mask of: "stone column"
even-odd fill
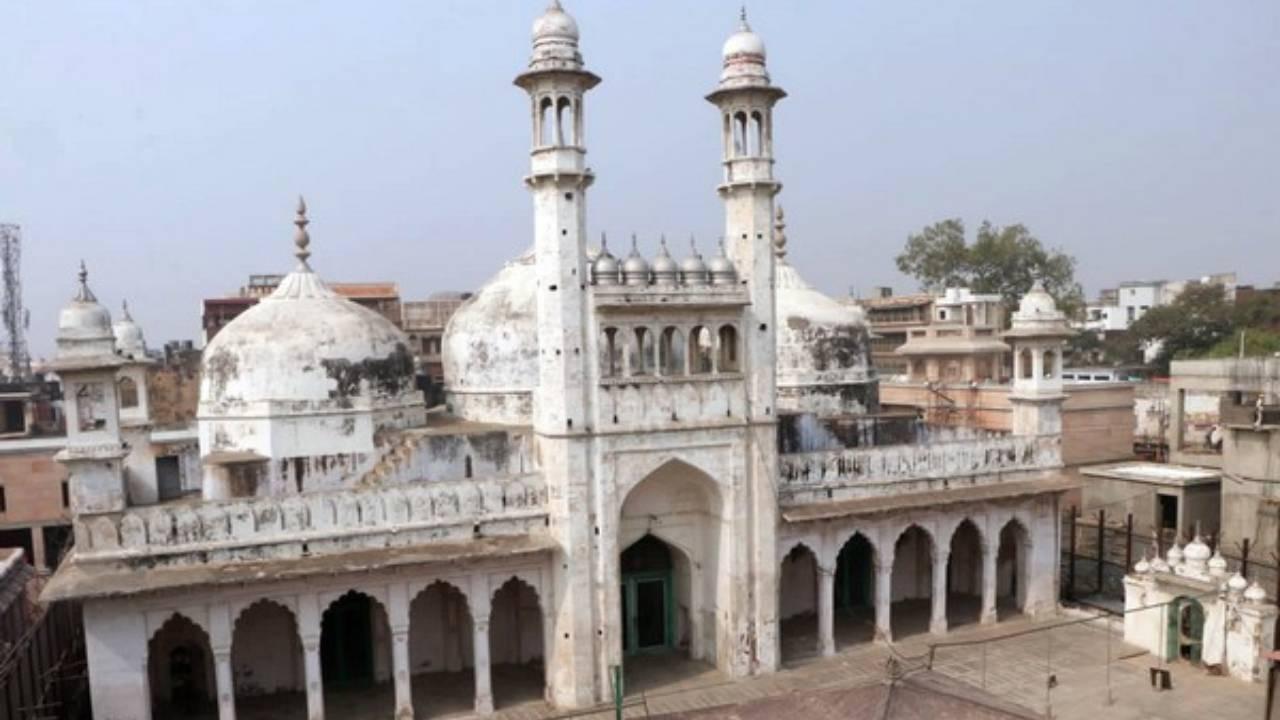
[[[314,592],[298,595],[298,630],[304,653],[305,686],[307,703],[307,720],[324,720],[325,714],[322,671],[320,654],[321,632],[321,618],[318,600]]]
[[[392,671],[395,695],[395,720],[413,720],[414,716],[412,700],[412,683],[410,669],[409,644],[410,618],[410,603],[407,584],[403,582],[396,582],[388,586],[388,617],[392,641]]]
[[[1043,351],[1039,348],[1031,347],[1032,363],[1032,377],[1037,383],[1043,379],[1044,372],[1043,361]]]
[[[932,585],[931,598],[932,602],[930,628],[931,634],[944,634],[948,631],[947,608],[947,571],[949,551],[941,548],[935,547],[932,553]]]
[[[490,618],[489,609],[485,607],[483,615],[478,612],[472,612],[475,691],[475,714],[480,715],[489,715],[493,713],[494,707],[491,686],[489,628]]]
[[[818,620],[818,646],[822,656],[829,656],[834,655],[836,651],[834,633],[834,610],[835,570],[817,565],[818,579],[818,596],[817,600]]]
[[[997,621],[996,598],[997,580],[996,573],[997,545],[985,541],[981,546],[982,554],[982,607],[980,619],[981,624],[992,624]]]
[[[219,720],[235,720],[235,704],[234,679],[231,664],[232,634],[232,622],[229,606],[224,603],[210,605],[208,616],[209,625],[208,630],[211,649],[214,656],[216,693]]]
[[[46,550],[44,539],[43,526],[35,526],[30,529],[31,536],[32,550],[31,561],[37,573],[44,573],[52,569],[47,566]],[[26,405],[30,406],[30,402]]]
[[[877,638],[885,642],[892,642],[891,617],[892,580],[893,561],[891,557],[886,560],[882,560],[877,556],[875,568],[876,575],[875,590],[875,617]]]
[[[215,677],[219,720],[235,720],[236,715],[234,691],[234,680],[231,663],[231,649],[229,645],[212,648],[215,660]]]

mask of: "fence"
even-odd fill
[[[0,655],[0,720],[86,720],[89,716],[86,663],[84,648],[81,609],[78,603],[64,601],[45,606],[32,606],[30,620],[25,629]]]
[[[1082,515],[1074,505],[1064,516],[1062,522],[1061,596],[1063,600],[1086,604],[1113,611],[1122,607],[1124,594],[1123,579],[1141,557],[1164,556],[1174,541],[1184,544],[1191,538],[1180,538],[1172,531],[1165,531],[1158,538],[1134,531],[1133,515],[1112,516],[1103,509]],[[1253,543],[1248,539],[1229,546],[1217,547],[1215,537],[1208,536],[1202,539],[1213,550],[1219,552],[1228,562],[1229,572],[1239,571],[1251,582],[1257,582],[1275,597],[1280,597],[1280,579],[1275,556],[1265,557],[1254,550]]]

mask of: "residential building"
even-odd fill
[[[443,341],[446,326],[453,314],[473,293],[449,291],[434,293],[425,300],[405,301],[402,306],[402,328],[409,338],[420,373],[426,375],[432,386],[443,388],[444,382],[442,355]]]

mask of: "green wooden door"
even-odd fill
[[[1185,659],[1195,663],[1200,663],[1204,626],[1204,610],[1199,602],[1190,598],[1179,598],[1166,607],[1166,654],[1171,659]]]
[[[629,655],[667,651],[674,645],[672,582],[671,572],[667,570],[629,574],[623,576],[622,591],[623,651]]]

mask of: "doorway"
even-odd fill
[[[361,593],[351,592],[336,600],[324,613],[321,638],[321,663],[325,689],[363,688],[372,685],[374,680],[373,663],[373,630],[371,621],[373,609],[370,597]]]
[[[1200,664],[1204,624],[1204,610],[1200,603],[1193,598],[1179,597],[1169,606],[1167,634],[1168,641],[1167,654],[1170,659],[1180,659],[1196,664]]]
[[[672,563],[670,550],[664,542],[648,534],[622,552],[621,560],[621,582],[623,646],[626,655],[667,651],[674,646]]]

